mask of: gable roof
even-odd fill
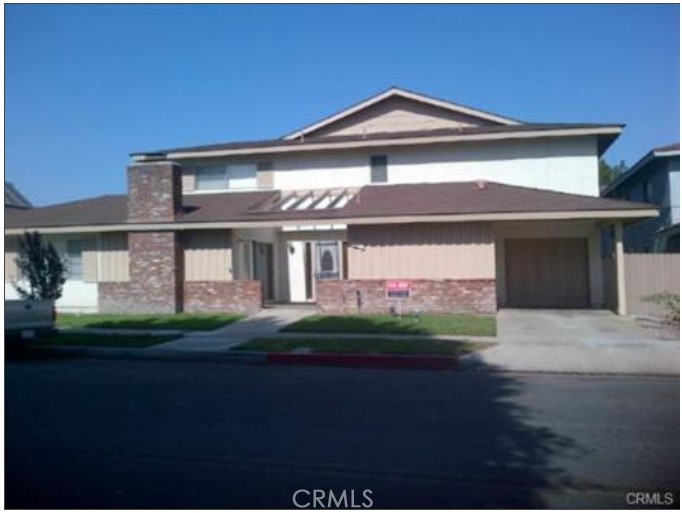
[[[4,199],[6,207],[23,208],[29,208],[32,206],[30,202],[26,198],[13,184],[9,182],[5,182],[4,191]]]
[[[477,118],[490,122],[503,125],[517,125],[523,122],[452,102],[439,99],[393,86],[385,91],[353,105],[343,110],[312,124],[285,135],[281,139],[288,140],[300,138],[330,125],[388,99],[393,98],[403,98],[439,108],[444,110]]]
[[[603,196],[607,196],[612,193],[625,182],[629,180],[647,166],[652,161],[655,159],[665,157],[679,157],[680,153],[680,147],[679,143],[672,144],[653,149],[646,154],[638,161],[626,171],[619,175],[617,179],[606,187],[601,194]]]
[[[390,218],[401,218],[403,222],[416,222],[446,216],[455,220],[459,217],[468,220],[493,220],[516,214],[522,218],[535,219],[554,219],[568,213],[573,218],[618,217],[645,217],[657,215],[656,207],[648,204],[580,195],[487,182],[451,182],[370,186],[362,187],[342,208],[275,210],[261,210],[258,205],[288,193],[279,190],[185,195],[183,199],[183,215],[173,223],[154,223],[179,228],[200,228],[208,223],[255,225],[286,223],[308,224],[314,222],[349,223],[385,223]],[[26,210],[5,209],[5,231],[16,232],[29,228],[72,228],[92,227],[91,231],[117,230],[124,231],[149,223],[128,223],[126,213],[127,196],[105,196],[57,205]]]

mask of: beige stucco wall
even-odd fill
[[[181,233],[184,253],[185,281],[228,281],[233,279],[232,248],[232,239],[230,230],[194,230]]]
[[[373,226],[348,226],[348,257],[349,279],[380,279],[401,278],[424,279],[495,279],[495,256],[493,230],[489,223],[445,223],[438,224],[381,225]]]
[[[597,222],[586,220],[573,221],[522,222],[496,223],[494,227],[496,272],[498,277],[497,286],[498,305],[505,306],[507,297],[506,290],[505,248],[504,241],[511,238],[587,238],[588,250],[588,263],[590,298],[591,307],[602,308],[604,304],[604,294],[599,229]]]

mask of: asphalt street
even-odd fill
[[[59,508],[294,508],[294,492],[300,505],[328,506],[329,490],[338,499],[345,490],[347,505],[369,503],[375,508],[586,508],[627,507],[635,492],[660,495],[662,503],[671,491],[679,502],[679,379],[657,378],[330,368],[66,359],[8,360],[5,369],[5,508]]]

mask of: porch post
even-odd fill
[[[614,226],[615,238],[616,260],[617,301],[617,311],[618,315],[625,316],[627,312],[626,309],[626,291],[625,276],[624,261],[623,238],[623,232],[622,221],[617,221]]]

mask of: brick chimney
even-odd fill
[[[129,293],[135,297],[135,307],[145,313],[173,313],[182,311],[184,277],[181,246],[179,233],[170,226],[166,229],[131,231],[128,234],[130,288]],[[182,199],[181,166],[170,162],[136,164],[128,166],[128,221],[134,223],[168,223],[180,218],[182,211]]]
[[[182,214],[182,197],[181,166],[171,162],[135,164],[128,167],[128,221],[133,222],[168,222],[176,219]]]

